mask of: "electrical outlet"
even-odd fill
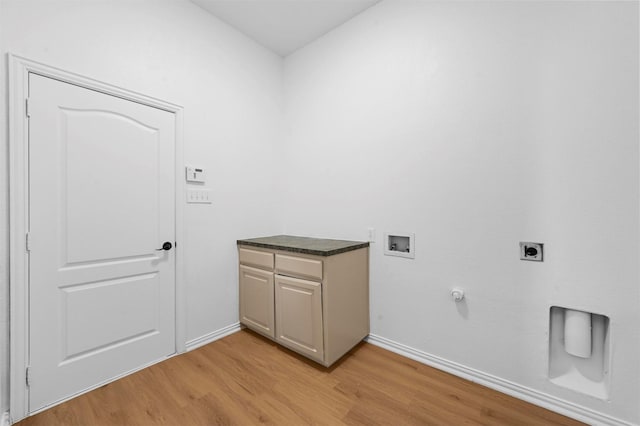
[[[368,241],[371,243],[375,243],[375,241],[376,233],[374,228],[368,228]]]
[[[543,243],[525,242],[520,242],[520,260],[534,261],[543,262]]]

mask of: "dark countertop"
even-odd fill
[[[369,242],[339,240],[314,238],[284,235],[256,238],[251,239],[237,240],[237,244],[241,245],[288,251],[290,252],[322,256],[330,256],[362,248],[369,247]]]

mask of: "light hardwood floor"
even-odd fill
[[[581,423],[432,368],[366,343],[361,343],[335,365],[328,369],[315,364],[249,331],[244,330],[198,349],[172,358],[19,422],[19,426],[88,425],[250,425],[264,423],[278,425],[479,425],[577,425]]]

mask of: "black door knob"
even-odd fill
[[[173,246],[171,242],[164,242],[161,248],[157,249],[156,250],[156,251],[160,251],[164,250],[166,251],[171,250],[171,249]]]
[[[525,251],[526,256],[530,256],[533,257],[537,255],[538,253],[537,249],[533,247],[527,247],[526,246]]]

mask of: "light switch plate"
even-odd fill
[[[194,189],[188,188],[186,195],[187,199],[187,203],[210,204],[212,203],[212,198],[211,189]]]
[[[543,243],[525,242],[520,242],[520,260],[534,261],[543,262]]]

